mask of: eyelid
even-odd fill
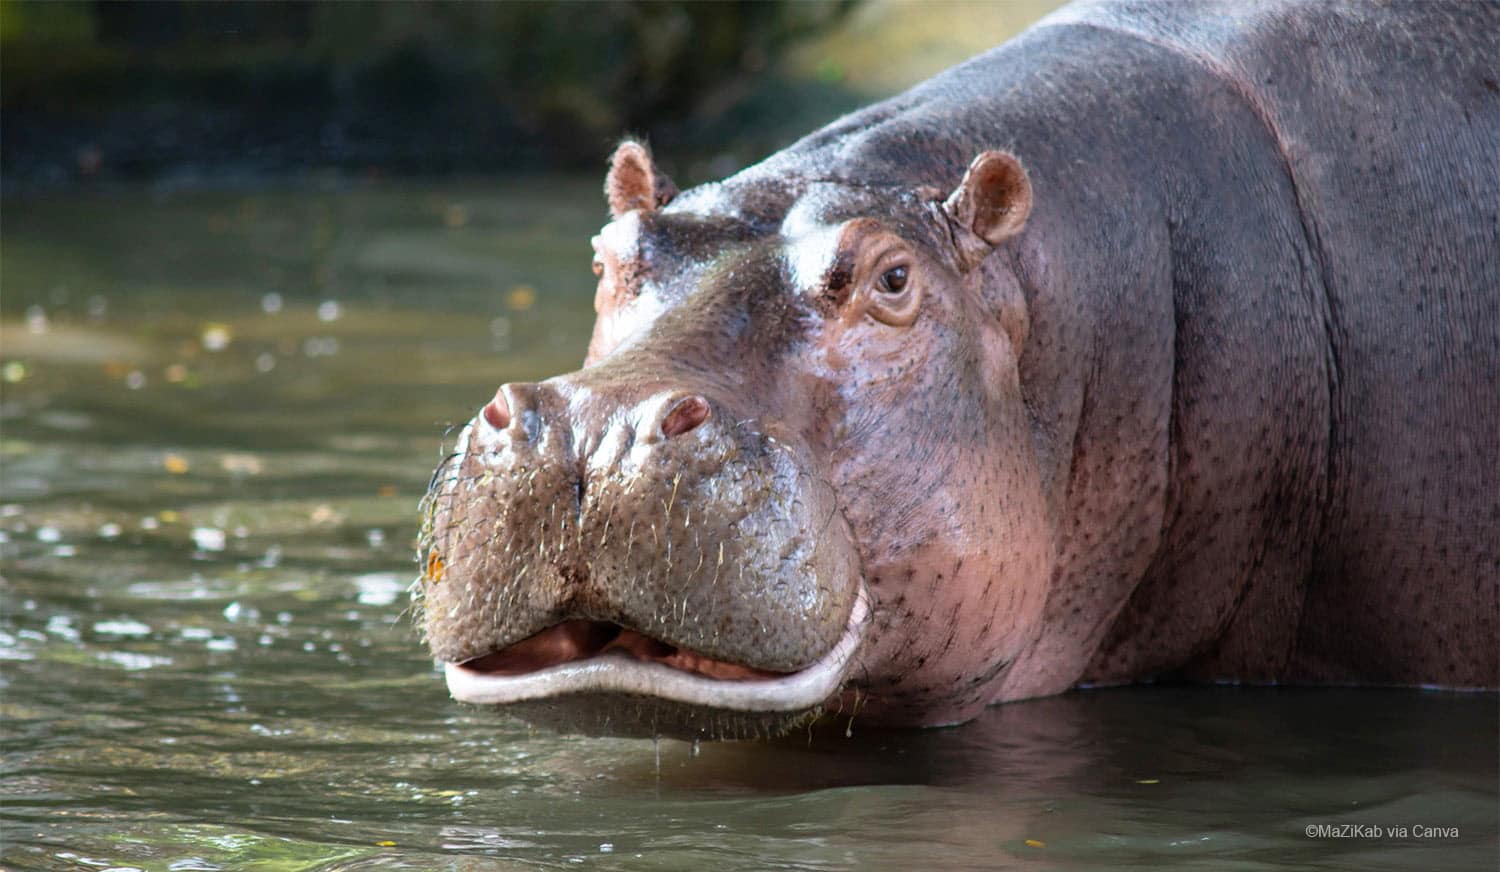
[[[915,289],[909,286],[899,294],[887,295],[883,298],[870,298],[867,310],[876,321],[892,326],[905,327],[913,324],[920,308],[921,294]]]
[[[873,267],[872,274],[877,277],[883,274],[890,269],[902,265],[901,261],[909,260],[907,251],[904,245],[893,243],[879,251],[877,255],[871,260]]]

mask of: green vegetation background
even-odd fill
[[[681,179],[690,182],[731,171],[860,104],[888,95],[1007,38],[1057,4],[1051,0],[778,0],[774,2],[240,2],[57,2],[53,0],[0,0],[0,167],[9,189],[172,175],[212,178],[330,168],[366,174],[472,172],[597,167],[620,134],[645,135]]]

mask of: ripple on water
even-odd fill
[[[140,637],[150,635],[151,627],[141,622],[126,619],[95,622],[92,627],[93,633],[105,635],[131,637]]]
[[[155,667],[172,665],[173,661],[170,657],[126,651],[98,651],[95,656],[100,660],[117,666],[127,671],[138,671],[150,669]]]

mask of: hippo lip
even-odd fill
[[[539,636],[555,631],[575,636],[596,634],[585,656],[529,670],[532,652],[506,650],[459,663],[444,663],[445,677],[451,696],[460,702],[495,705],[551,698],[569,694],[607,692],[632,694],[725,710],[749,712],[789,712],[814,708],[834,696],[842,687],[869,620],[869,601],[861,584],[843,635],[821,659],[793,673],[778,673],[717,661],[684,651],[667,652],[668,646],[626,630],[600,645],[600,627],[559,625]],[[623,645],[614,641],[624,636]]]

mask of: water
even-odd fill
[[[1494,869],[1497,857],[1497,698],[1434,692],[1160,687],[1088,692],[996,709],[963,729],[881,734],[853,721],[771,743],[721,745],[558,737],[451,701],[405,619],[417,504],[447,427],[468,417],[502,381],[565,371],[580,360],[591,322],[588,240],[603,215],[595,178],[188,193],[161,189],[5,201],[0,267],[0,427],[0,738],[4,746],[3,865],[8,869],[916,869],[935,868]],[[1306,835],[1317,824],[1379,825],[1381,834],[1350,838]]]

